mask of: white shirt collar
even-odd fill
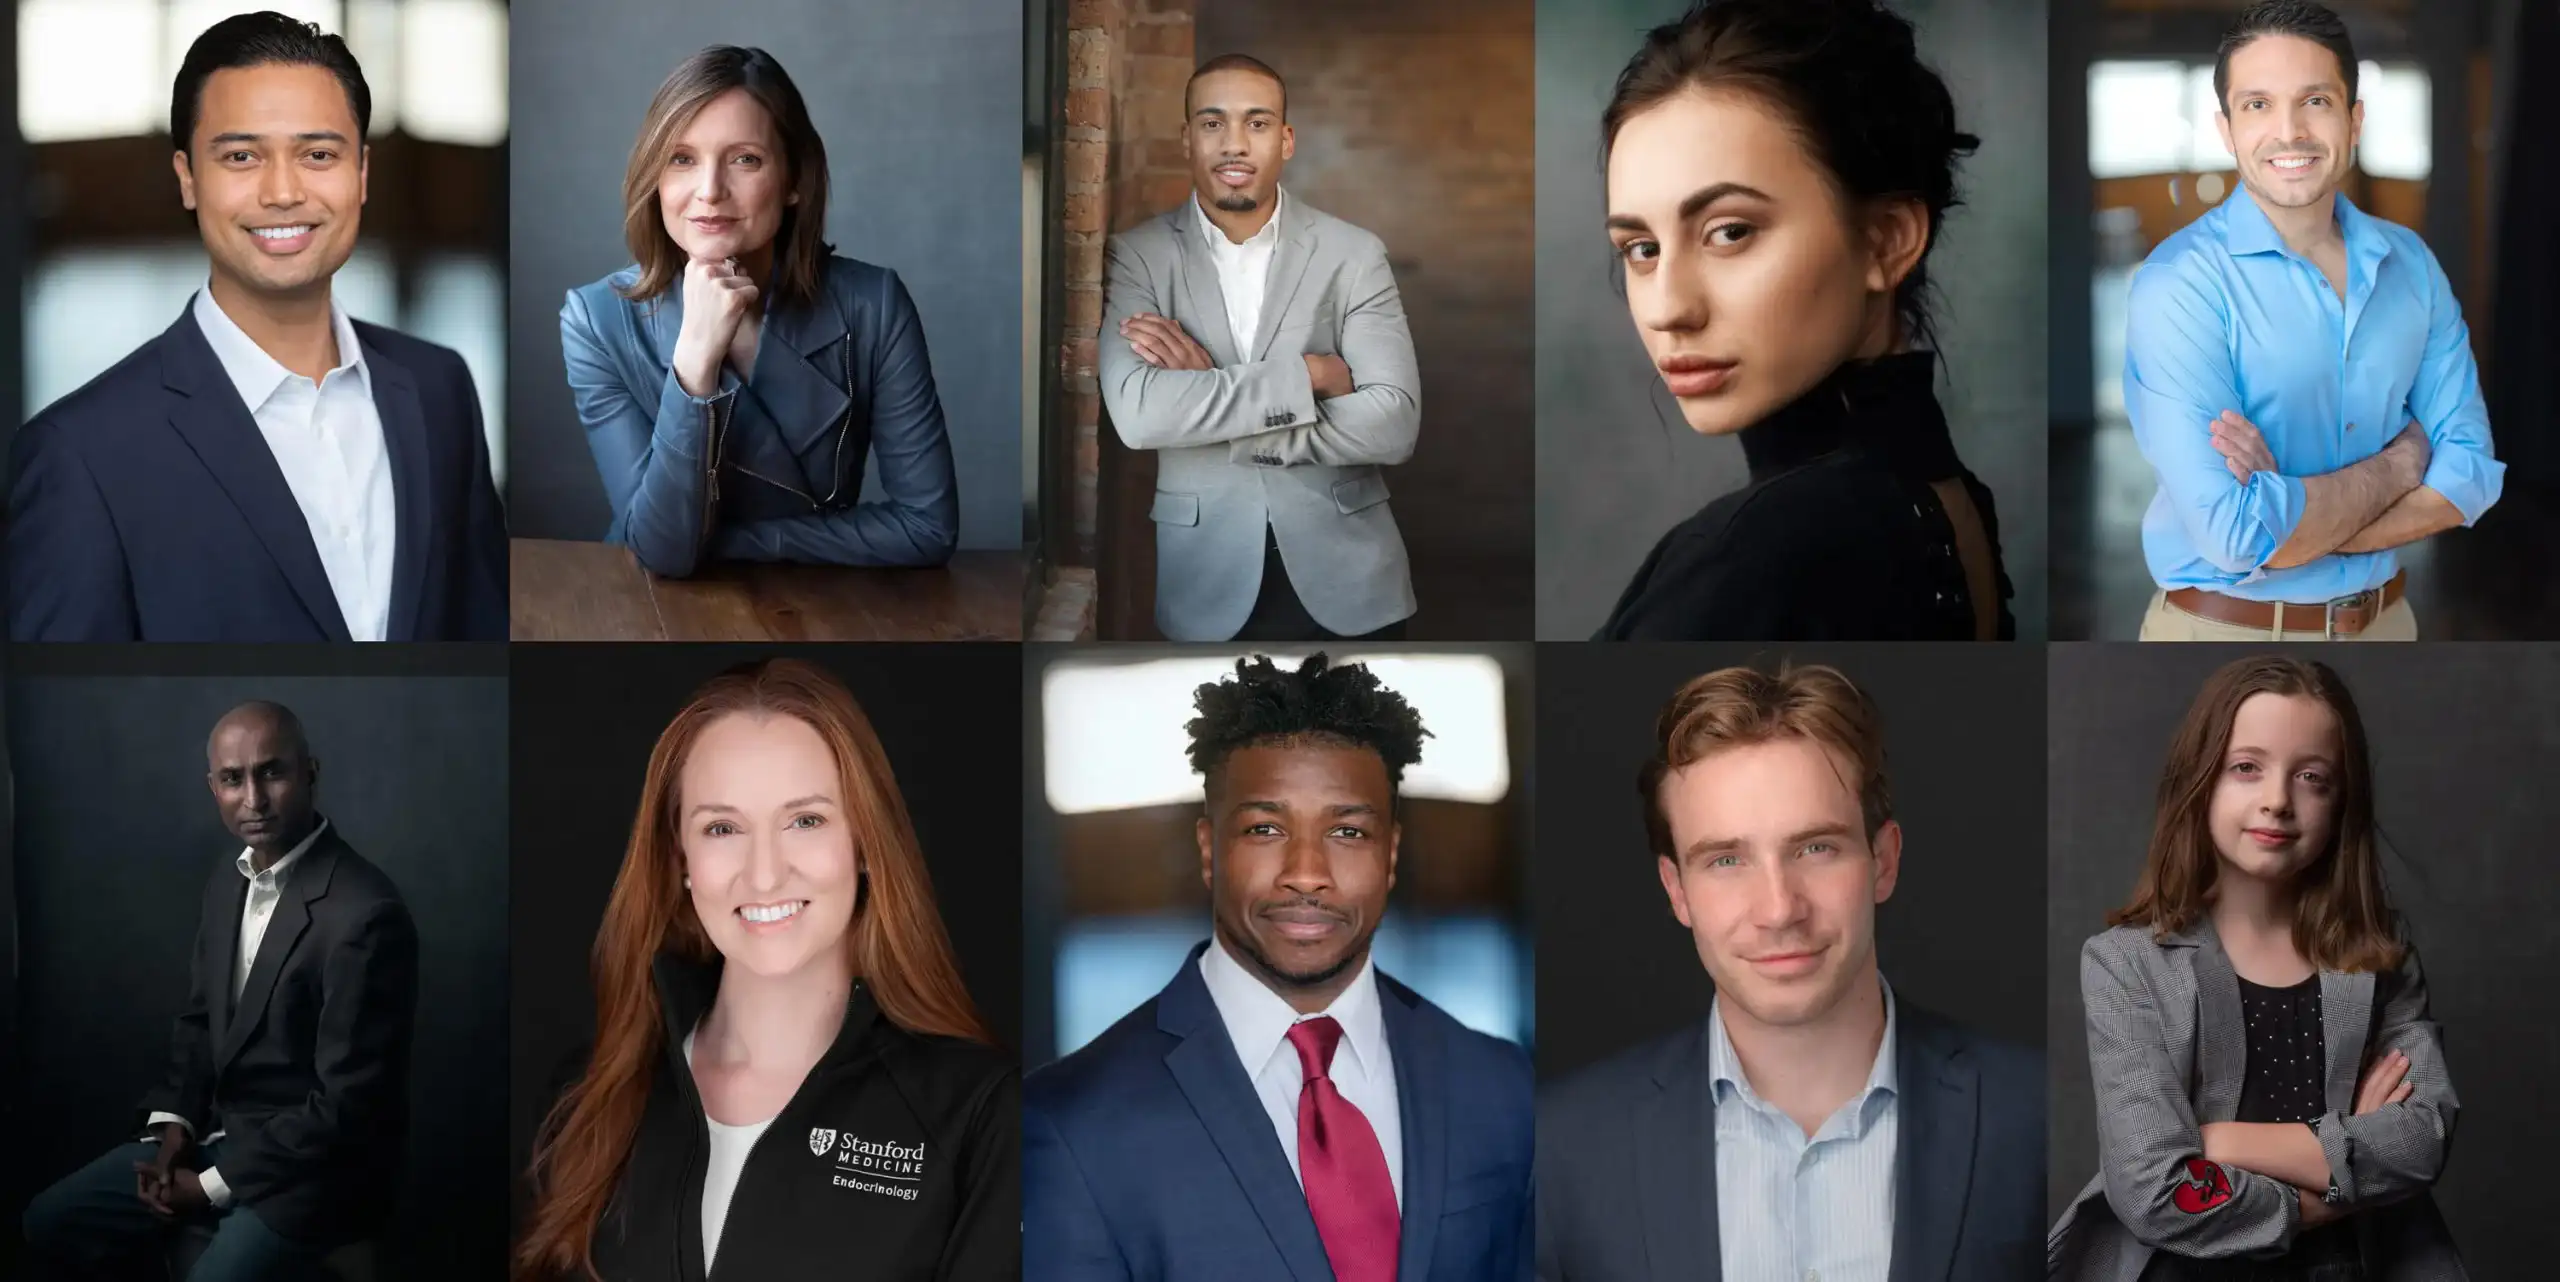
[[[1286,192],[1282,190],[1276,194],[1273,214],[1256,233],[1242,242],[1233,242],[1210,218],[1196,191],[1192,203],[1195,225],[1213,251],[1233,252],[1277,243],[1281,223],[1286,213]]]
[[[285,871],[301,857],[328,828],[328,819],[320,817],[309,834],[283,856],[270,865],[264,874],[273,882],[282,882]],[[261,876],[254,866],[252,849],[244,847],[236,857],[235,866],[243,877],[255,881]]]
[[[287,380],[297,377],[260,347],[212,298],[210,284],[196,293],[191,308],[195,320],[247,408],[254,415]],[[369,377],[359,342],[350,319],[333,297],[329,306],[339,362],[325,377],[351,371],[359,386],[369,392]]]
[[[1756,1106],[1761,1100],[1748,1081],[1722,1018],[1721,995],[1712,1002],[1709,1020],[1711,1030],[1709,1059],[1710,1089],[1720,1099],[1728,1088]],[[1867,1082],[1857,1098],[1860,1103],[1878,1093],[1898,1095],[1896,1003],[1891,985],[1878,976],[1884,997],[1886,1019],[1884,1029]]]
[[[1354,1054],[1364,1075],[1384,1064],[1385,1030],[1372,959],[1364,958],[1359,973],[1323,1012],[1303,1016],[1227,952],[1225,945],[1214,936],[1201,961],[1202,976],[1229,1034],[1249,1072],[1257,1073],[1272,1055],[1283,1049],[1288,1032],[1298,1021],[1330,1015],[1344,1030],[1343,1048]]]

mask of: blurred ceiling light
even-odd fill
[[[2088,73],[2089,165],[2093,178],[2118,178],[2182,171],[2190,165],[2191,131],[2183,99],[2188,85],[2185,66],[2175,61],[2102,60],[2092,64]]]
[[[2381,178],[2422,181],[2430,177],[2432,165],[2431,79],[2422,68],[2408,65],[2385,65],[2368,61],[2360,64],[2358,93],[2364,104],[2364,119],[2357,163],[2368,174]]]
[[[1187,731],[1196,687],[1232,674],[1237,653],[1120,664],[1057,663],[1043,676],[1042,703],[1046,797],[1054,812],[1074,814],[1197,801],[1201,783],[1189,767]],[[1424,741],[1421,761],[1406,771],[1402,789],[1405,795],[1482,803],[1499,802],[1509,791],[1508,729],[1501,666],[1489,656],[1438,654],[1340,654],[1340,662],[1365,662],[1385,684],[1410,700],[1432,736]],[[1304,654],[1269,651],[1277,662],[1294,663]]]
[[[151,57],[97,57],[96,50],[152,50],[158,47],[164,14],[158,0],[22,0],[18,10],[18,117],[21,134],[30,143],[144,135],[165,128],[170,86]]]
[[[473,146],[495,146],[508,135],[507,61],[508,57],[508,15],[502,0],[409,0],[404,7],[399,76],[401,113],[408,134],[419,139]]]

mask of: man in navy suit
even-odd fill
[[[1879,972],[1873,929],[1876,906],[1890,897],[1901,869],[1902,831],[1893,817],[1880,720],[1871,701],[1835,669],[1814,667],[1713,671],[1686,684],[1659,716],[1656,749],[1638,780],[1659,877],[1673,915],[1690,933],[1717,992],[1707,1019],[1574,1074],[1540,1101],[1537,1136],[1537,1276],[1547,1282],[2022,1282],[2044,1276],[2045,1075],[2041,1054],[1968,1031],[1898,998]]]
[[[1239,662],[1236,677],[1199,688],[1190,759],[1205,781],[1205,809],[1194,830],[1213,907],[1213,939],[1195,950],[1164,990],[1086,1046],[1025,1080],[1023,1161],[1024,1271],[1027,1282],[1211,1279],[1227,1282],[1498,1282],[1528,1279],[1533,1103],[1530,1066],[1520,1047],[1470,1030],[1370,965],[1370,944],[1396,876],[1396,790],[1425,733],[1413,708],[1361,665],[1334,667],[1319,653],[1289,672],[1262,658]]]
[[[217,22],[191,46],[175,81],[171,117],[174,172],[211,261],[209,283],[168,330],[28,423],[15,435],[7,547],[9,635],[19,641],[144,641],[505,640],[507,543],[471,375],[453,352],[350,318],[331,301],[331,279],[353,252],[366,188],[369,90],[343,39],[269,12]]]

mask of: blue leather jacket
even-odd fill
[[[691,397],[672,374],[671,361],[683,318],[681,290],[638,303],[615,292],[637,278],[636,266],[569,292],[560,318],[567,377],[614,516],[605,541],[628,545],[642,565],[660,575],[684,577],[708,560],[760,560],[867,566],[927,566],[947,562],[957,537],[958,501],[950,448],[918,314],[894,271],[835,256],[827,261],[824,297],[811,307],[769,308],[751,374],[743,380],[724,365],[720,390],[710,398]],[[866,455],[877,455],[882,500],[861,503]]]

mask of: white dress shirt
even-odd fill
[[[236,952],[231,970],[229,999],[235,1008],[241,997],[259,949],[294,866],[329,826],[326,817],[320,817],[309,834],[262,872],[255,867],[252,850],[244,847],[235,858],[235,867],[248,883]],[[208,1167],[199,1172],[199,1183],[215,1207],[227,1207],[231,1201],[230,1191],[214,1167]],[[163,1123],[174,1122],[193,1136],[194,1123],[171,1112],[152,1112],[146,1120],[146,1130],[154,1130]],[[223,1139],[228,1131],[218,1131],[202,1142],[209,1144]]]
[[[1864,1089],[1841,1105],[1809,1139],[1797,1122],[1753,1091],[1726,1031],[1720,997],[1711,1008],[1710,1078],[1715,1130],[1716,1198],[1724,1282],[1885,1282],[1892,1242],[1898,1118],[1894,998],[1887,984],[1885,1029]]]
[[[396,536],[396,506],[383,429],[359,342],[348,316],[332,301],[331,316],[339,363],[317,382],[289,371],[262,349],[212,300],[210,287],[194,296],[193,316],[259,429],[302,514],[350,636],[357,641],[382,641],[386,636]]]
[[[1201,974],[1237,1054],[1262,1103],[1292,1170],[1300,1178],[1298,1107],[1306,1081],[1301,1062],[1287,1035],[1296,1023],[1329,1015],[1344,1031],[1327,1073],[1343,1097],[1367,1119],[1381,1146],[1400,1209],[1403,1191],[1399,1100],[1372,962],[1364,959],[1359,974],[1326,1010],[1303,1016],[1227,953],[1224,944],[1213,939],[1200,960]]]
[[[773,1117],[751,1124],[729,1125],[707,1117],[710,1145],[700,1212],[702,1224],[703,1262],[706,1273],[711,1270],[727,1211],[755,1143],[771,1125]],[[693,1062],[694,1033],[688,1031],[682,1047],[689,1070]]]
[[[1208,246],[1240,359],[1251,360],[1255,347],[1271,267],[1280,239],[1279,226],[1285,214],[1285,192],[1276,196],[1272,215],[1260,230],[1240,244],[1232,241],[1211,221],[1196,195],[1193,203],[1196,225]]]

